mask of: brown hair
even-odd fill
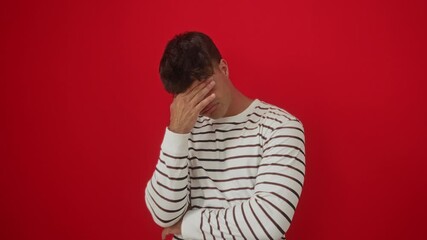
[[[184,92],[195,80],[203,80],[213,75],[215,64],[219,63],[222,57],[219,51],[210,37],[203,33],[199,32],[185,32],[175,36],[175,37],[168,42],[161,59],[159,69],[160,77],[166,90],[170,93],[177,94]]]

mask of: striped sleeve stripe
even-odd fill
[[[168,175],[160,170],[161,169],[156,168],[155,170],[160,174],[169,179],[169,180],[180,181],[187,179],[188,176],[185,176],[177,178],[168,176]]]
[[[272,111],[273,110],[269,110],[268,113],[274,114],[274,115],[287,118],[288,121],[295,121],[295,119],[293,119],[286,115]]]
[[[276,166],[285,167],[293,169],[296,171],[298,171],[301,175],[305,176],[305,173],[299,169],[291,165],[286,164],[274,163],[267,163],[265,164],[260,164],[259,167],[262,168],[260,167]]]
[[[275,128],[275,130],[286,129],[294,129],[299,131],[304,134],[304,130],[299,127],[286,126],[283,126]]]
[[[224,209],[223,207],[219,207],[206,205],[207,206],[201,206],[196,204],[192,204],[192,209],[216,209],[221,210],[219,209]]]
[[[162,155],[163,155],[170,158],[175,159],[185,159],[188,157],[186,156],[176,156],[168,154],[162,151]]]
[[[227,219],[227,213],[228,209],[226,209],[224,214],[224,218],[226,225],[227,229],[229,233],[233,238],[235,240],[235,238],[230,229]]]
[[[235,224],[241,235],[242,236],[244,237],[242,238],[248,239],[244,236],[243,232],[242,232],[238,222],[237,223],[236,216],[235,212],[236,206],[234,206],[232,207],[233,217]]]
[[[182,170],[187,168],[188,166],[188,164],[184,165],[186,166],[180,167],[176,167],[167,165],[165,161],[160,158],[159,157],[159,161],[165,166],[167,167],[165,168],[177,170]]]
[[[203,230],[203,217],[206,210],[207,209],[204,209],[201,214],[200,229],[203,235],[203,239],[205,240],[206,238],[205,234]]]
[[[163,219],[157,215],[152,206],[150,202],[148,202],[148,205],[151,210],[152,214],[153,213],[157,220],[158,220],[165,224],[169,223],[179,218],[183,215],[184,212],[176,217],[171,219],[166,219],[168,220]]]
[[[290,187],[279,183],[267,181],[262,181],[264,182],[257,182],[255,186],[264,184],[269,185],[273,185],[285,188],[292,192],[293,193],[298,197],[299,200],[300,196],[295,190]]]
[[[218,229],[221,234],[221,238],[224,239],[224,235],[221,229],[221,226],[219,222],[219,217],[217,213],[216,215],[216,221],[218,222],[216,222]]]
[[[243,218],[245,221],[248,227],[252,234],[255,238],[255,239],[259,239],[258,238],[254,232],[251,225],[248,221],[243,207],[243,204],[239,205],[241,206],[241,210],[243,217]]]
[[[156,181],[156,184],[164,188],[165,189],[170,190],[168,191],[179,192],[183,191],[188,187],[186,186],[185,186],[181,188],[175,188],[169,187],[164,184],[163,184],[156,179],[152,179]]]
[[[264,160],[265,158],[274,157],[281,157],[292,158],[296,160],[305,166],[306,165],[305,162],[306,161],[304,161],[299,158],[295,156],[284,154],[272,154],[264,156]]]
[[[270,149],[274,148],[283,147],[291,148],[295,149],[299,151],[305,156],[305,152],[300,148],[296,146],[292,145],[284,144],[276,144],[278,145],[271,146],[264,149],[264,153],[265,152]]]
[[[156,188],[155,189],[151,180],[150,182],[151,184],[151,188],[149,190],[153,189],[155,193],[161,198],[169,202],[176,203],[178,203],[184,200],[188,196],[186,195],[180,199],[170,199],[164,196],[157,191]]]
[[[298,140],[302,142],[303,143],[305,143],[303,139],[299,137],[292,135],[279,135],[272,137],[268,139],[265,143],[266,144],[268,144],[271,140],[279,138],[293,138]]]
[[[285,233],[281,226],[270,216],[259,201],[258,199],[255,199],[255,203],[256,202],[258,207],[264,212],[265,216],[267,216],[271,222],[272,223],[274,224],[279,231],[283,234]]]
[[[171,209],[166,209],[159,205],[152,196],[150,192],[148,192],[148,194],[151,199],[158,208],[165,212],[170,213],[178,212],[182,210],[183,208],[187,206],[187,205],[185,202],[181,208],[177,209],[169,210]]]
[[[303,183],[297,179],[288,175],[280,173],[272,172],[264,172],[262,173],[257,175],[257,176],[270,175],[275,175],[285,177],[291,179],[297,183],[302,187],[303,185]]]
[[[212,224],[209,224],[210,228],[210,233],[214,240],[216,239],[213,233],[213,231]],[[211,221],[211,211],[208,211],[208,223],[212,222]]]
[[[252,204],[250,200],[249,202],[249,206],[252,213],[254,217],[257,221],[259,225],[260,227],[261,225],[261,227],[266,235],[267,235],[269,239],[273,240],[273,239],[269,233],[267,231],[264,226],[264,224],[262,224],[254,210],[252,206]]]
[[[255,193],[255,194],[264,193],[272,194],[286,202],[293,210],[296,210],[296,208],[294,204],[287,199],[280,195],[274,192],[258,191],[256,192]]]
[[[290,224],[291,222],[291,218],[279,208],[274,204],[272,203],[268,200],[260,196],[257,197],[268,203],[269,204],[280,213],[287,219]]]

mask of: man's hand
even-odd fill
[[[170,227],[164,228],[162,232],[162,240],[166,239],[167,236],[171,234],[174,234],[181,235],[181,231],[182,217],[177,223]]]
[[[173,101],[170,107],[170,119],[169,130],[173,132],[182,134],[189,133],[194,126],[197,120],[198,116],[203,109],[215,99],[215,94],[213,93],[208,96],[206,96],[213,88],[215,84],[212,77],[205,81],[196,81],[191,85],[189,89],[182,93],[175,96]]]

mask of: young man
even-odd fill
[[[302,123],[294,116],[280,108],[257,99],[250,99],[234,87],[229,77],[229,68],[211,39],[205,34],[198,32],[187,32],[174,37],[167,45],[160,63],[160,77],[167,91],[173,94],[174,98],[170,108],[170,125],[166,128],[156,169],[145,190],[145,198],[147,206],[155,222],[163,228],[162,239],[170,234],[174,234],[174,239],[285,239],[285,234],[289,227],[298,203],[302,190],[305,172],[305,156],[304,129]]]

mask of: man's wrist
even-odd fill
[[[191,128],[190,130],[186,129],[179,128],[169,125],[168,129],[172,132],[179,134],[187,134],[191,132]]]
[[[172,131],[168,128],[166,128],[165,133],[162,144],[161,145],[162,150],[167,153],[176,156],[183,156],[188,154],[188,140],[190,136],[190,134],[182,134],[176,133]]]

